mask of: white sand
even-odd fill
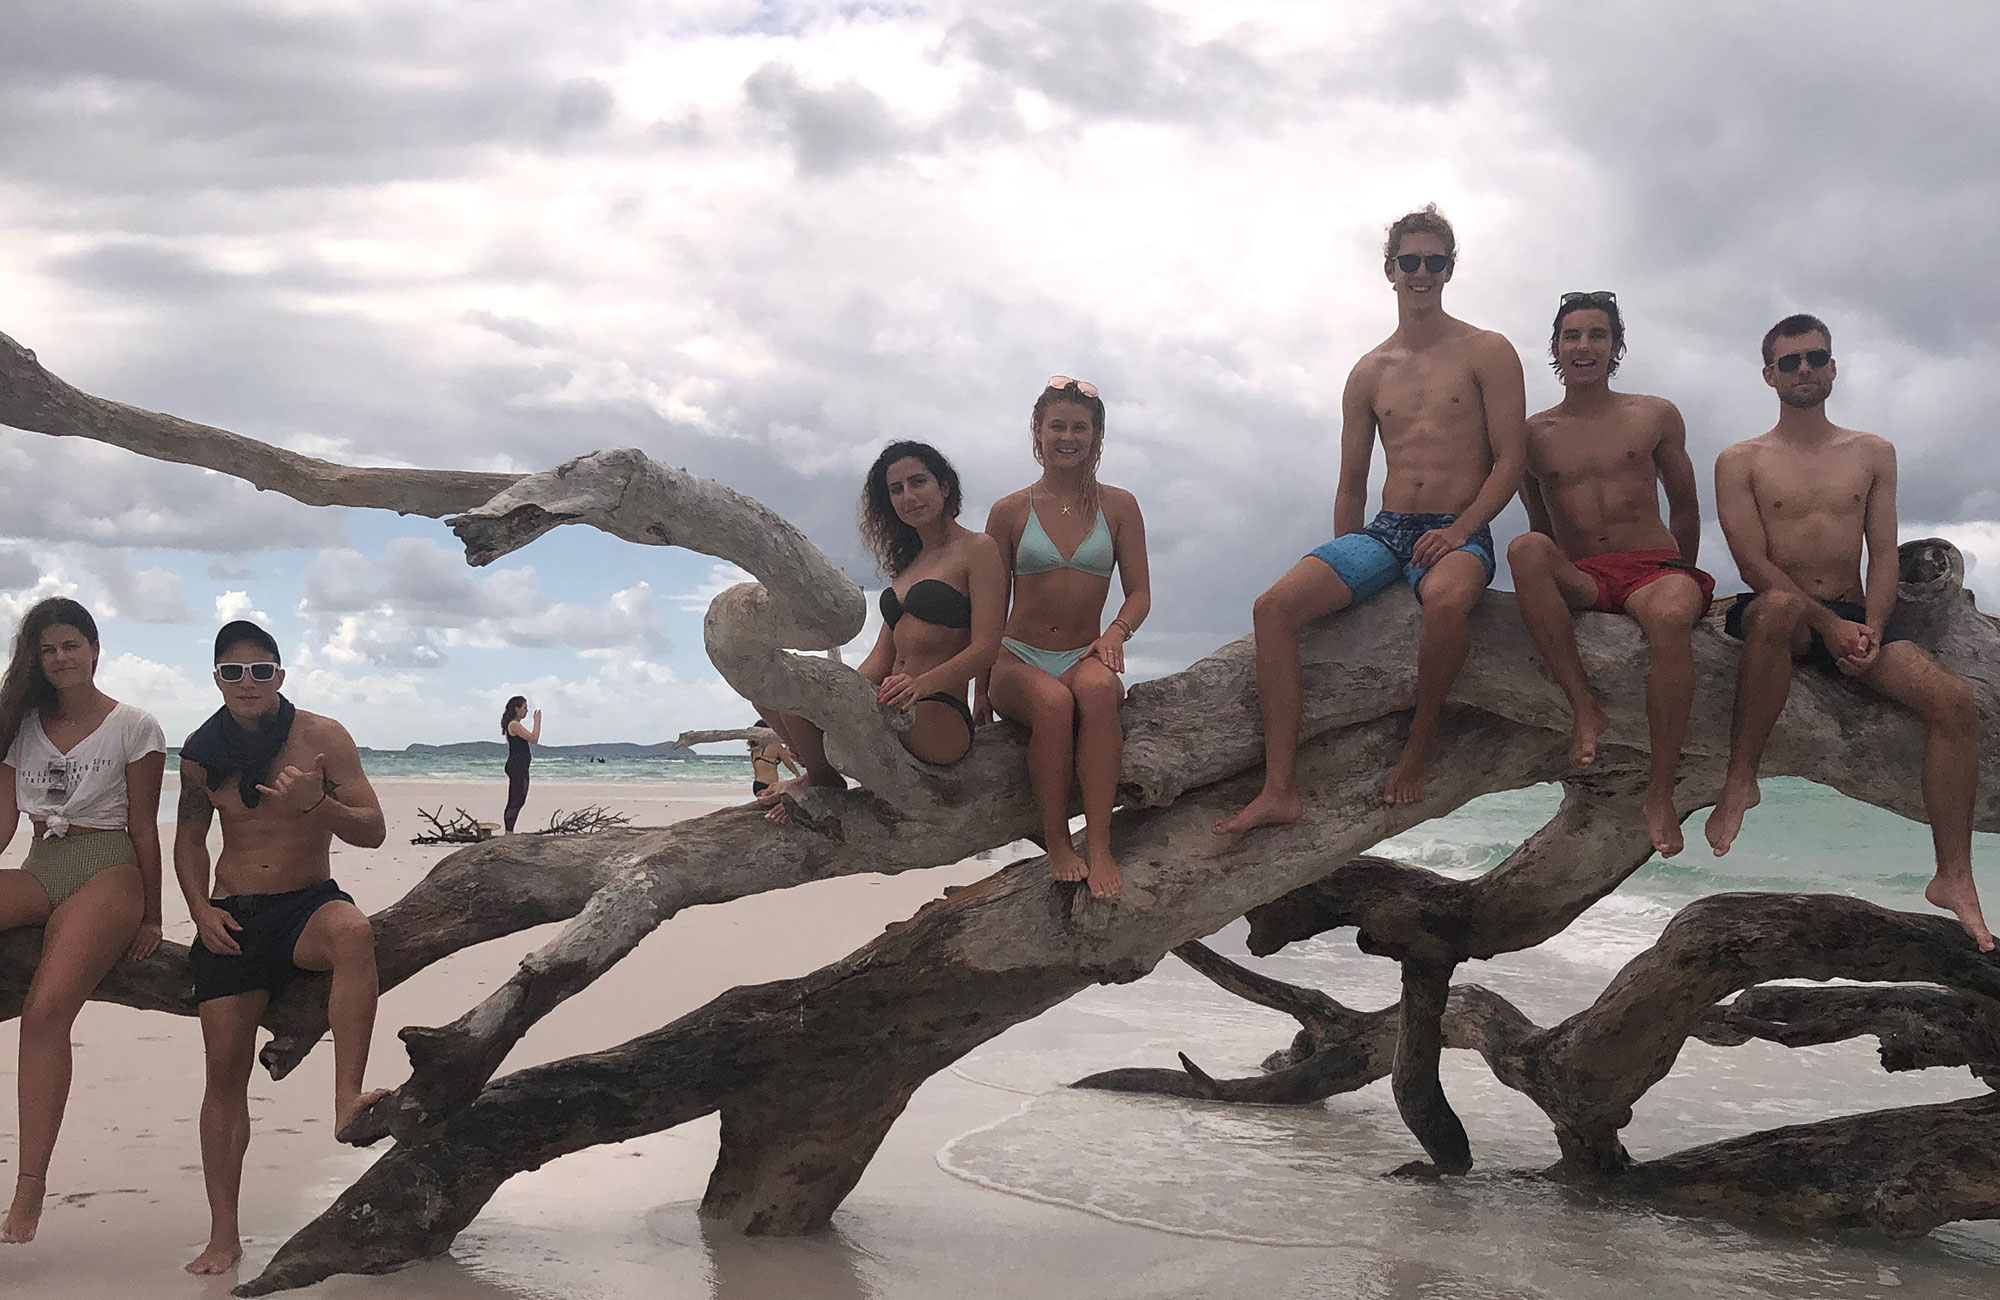
[[[201,1249],[207,1226],[195,1122],[203,1083],[199,1030],[192,1020],[91,1002],[78,1021],[75,1084],[51,1176],[51,1196],[36,1243],[0,1251],[0,1293],[56,1298],[141,1294],[164,1297],[220,1294],[220,1284],[185,1277],[179,1266]],[[512,1182],[460,1243],[465,1264],[438,1262],[389,1278],[344,1278],[315,1289],[313,1295],[706,1295],[709,1266],[647,1226],[657,1206],[659,1232],[680,1240],[697,1232],[689,1199],[699,1197],[715,1149],[711,1121],[633,1143],[578,1154]],[[678,916],[595,986],[560,1008],[518,1047],[507,1068],[608,1046],[669,1021],[734,985],[800,975],[843,955],[951,884],[976,879],[991,867],[971,865],[903,875],[835,880]],[[376,1157],[331,1141],[330,1044],[324,1044],[281,1084],[257,1073],[251,1084],[254,1131],[243,1195],[247,1277]],[[447,1022],[511,973],[519,958],[556,933],[551,926],[455,955],[384,996],[370,1070],[370,1084],[393,1085],[407,1072],[397,1028]],[[336,876],[371,912],[401,896],[447,849],[410,846],[418,806],[497,803],[495,791],[452,783],[382,782],[391,840],[380,851],[338,850]],[[537,785],[523,821],[543,822],[552,808],[600,801],[649,824],[674,820],[731,802],[734,791],[655,786]],[[1002,1202],[936,1171],[930,1156],[940,1142],[981,1120],[977,1118],[884,1158],[895,1174]],[[187,943],[193,931],[169,878],[166,936]],[[0,1065],[10,1102],[18,1039],[12,1023],[0,1029]],[[3,1158],[8,1176],[16,1153],[10,1103]],[[17,841],[0,865],[16,866],[24,848]],[[620,1260],[640,1266],[616,1283]],[[1001,1115],[1019,1100],[997,1093]]]

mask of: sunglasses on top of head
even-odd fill
[[[1072,388],[1084,396],[1092,398],[1100,397],[1099,390],[1089,382],[1062,375],[1053,375],[1047,381],[1046,388],[1060,391]]]
[[[280,667],[276,662],[239,663],[234,662],[217,664],[214,670],[217,678],[224,683],[237,683],[243,680],[246,670],[252,681],[262,683],[274,680]]]
[[[1442,274],[1451,264],[1451,256],[1442,254],[1400,254],[1393,259],[1398,267],[1406,274],[1414,274],[1421,268],[1431,274]]]
[[[1778,371],[1789,374],[1798,370],[1802,363],[1813,369],[1825,368],[1831,361],[1830,349],[1810,349],[1776,357],[1774,364]]]

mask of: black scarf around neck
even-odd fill
[[[280,694],[278,707],[257,731],[245,730],[224,706],[189,736],[181,751],[182,757],[200,764],[205,771],[208,790],[217,790],[231,774],[237,774],[240,797],[246,808],[256,809],[263,797],[257,787],[268,782],[271,766],[288,739],[297,712],[294,705]]]

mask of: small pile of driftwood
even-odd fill
[[[435,811],[419,809],[419,815],[430,824],[431,830],[413,837],[410,843],[417,845],[478,843],[496,837],[503,830],[499,823],[480,821],[460,806],[451,817],[446,818],[441,804]],[[573,835],[629,825],[631,820],[628,815],[612,812],[603,805],[589,805],[569,813],[559,809],[551,815],[548,827],[530,833],[542,835]]]

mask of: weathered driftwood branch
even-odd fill
[[[759,746],[767,745],[777,740],[776,733],[767,727],[758,726],[743,728],[682,731],[674,743],[680,748],[689,748],[703,744],[731,741],[742,741],[753,742]]]
[[[835,760],[874,791],[805,795],[784,832],[739,809],[662,830],[605,832],[579,844],[525,836],[455,852],[375,923],[386,985],[466,945],[550,920],[576,919],[491,997],[450,1027],[408,1031],[416,1072],[374,1122],[403,1141],[285,1249],[253,1290],[435,1254],[508,1175],[568,1151],[722,1111],[723,1145],[704,1209],[749,1231],[796,1231],[826,1222],[915,1086],[962,1052],[1090,982],[1137,978],[1167,950],[1288,894],[1258,925],[1270,942],[1355,923],[1371,948],[1405,961],[1409,991],[1386,1049],[1407,1038],[1397,1091],[1440,1167],[1462,1164],[1449,1107],[1435,1087],[1436,1047],[1456,1031],[1514,1050],[1541,1032],[1487,1002],[1442,990],[1456,960],[1542,941],[1627,874],[1632,851],[1609,820],[1596,830],[1598,860],[1562,848],[1560,831],[1538,836],[1489,880],[1449,886],[1393,870],[1342,867],[1356,892],[1298,891],[1384,837],[1484,793],[1563,775],[1562,707],[1504,594],[1489,594],[1474,617],[1481,650],[1460,680],[1428,799],[1393,811],[1373,802],[1413,695],[1415,604],[1400,590],[1307,634],[1304,769],[1317,799],[1301,825],[1222,843],[1206,823],[1247,796],[1260,755],[1250,644],[1240,640],[1179,675],[1134,687],[1127,707],[1126,803],[1115,832],[1129,887],[1109,905],[1050,884],[1035,861],[955,895],[852,957],[803,980],[733,992],[668,1028],[623,1046],[490,1081],[519,1034],[679,909],[848,871],[902,870],[949,861],[1020,838],[1033,826],[1017,730],[996,727],[952,770],[915,763],[856,676],[825,660],[786,653],[841,644],[861,626],[860,592],[786,523],[748,498],[630,452],[603,452],[524,479],[418,470],[351,470],[76,392],[9,340],[0,341],[0,421],[229,472],[303,500],[451,515],[475,562],[490,561],[564,522],[584,522],[642,544],[679,544],[737,562],[759,577],[711,606],[708,648],[726,679],[748,696],[821,722]],[[1906,815],[1920,810],[1917,721],[1841,682],[1802,676],[1768,749],[1765,772],[1804,775]],[[1643,650],[1628,621],[1584,615],[1578,640],[1613,716],[1595,777],[1573,784],[1559,819],[1585,837],[1644,765]],[[1949,548],[1916,548],[1913,576],[1927,602],[1913,616],[1948,664],[1978,681],[1981,714],[1992,715],[2000,637],[1958,592]],[[1693,719],[1683,773],[1684,812],[1704,800],[1726,745],[1728,690],[1704,692]],[[324,1031],[323,991],[301,983],[272,1012],[285,1026],[264,1054],[275,1073],[293,1065]],[[1587,1164],[1615,1147],[1617,1100],[1553,1097],[1549,1103]],[[185,970],[172,954],[110,976],[98,996],[160,1004],[162,974]],[[1592,1066],[1614,1048],[1640,1059],[1666,1042],[1574,1033],[1539,1049]],[[1718,685],[1733,678],[1735,649],[1708,629],[1696,634],[1697,669]],[[2000,785],[1985,773],[1979,824],[2000,830]],[[1527,1058],[1491,1057],[1530,1085]],[[1607,1072],[1601,1087],[1620,1096],[1626,1079]],[[1474,897],[1493,920],[1465,915]]]

